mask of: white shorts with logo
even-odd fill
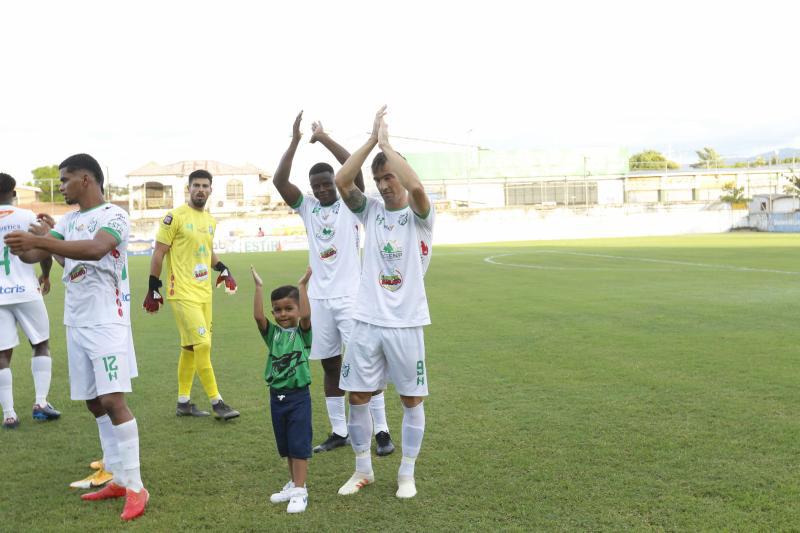
[[[355,298],[350,296],[322,299],[309,299],[311,308],[312,338],[312,345],[309,358],[315,360],[328,359],[342,354],[343,348],[347,343],[355,321],[353,320]]]
[[[16,347],[19,343],[16,324],[18,323],[31,343],[35,345],[49,339],[50,334],[49,327],[49,321],[45,305],[41,299],[31,301],[0,305],[0,350],[6,350]]]
[[[343,360],[339,386],[342,390],[361,392],[370,392],[384,388],[386,375],[395,386],[401,396],[428,396],[427,370],[425,364],[425,347],[422,327],[391,328],[376,326],[356,319]]]
[[[137,376],[137,369],[130,326],[122,324],[105,324],[89,327],[66,327],[66,335],[69,369],[71,400],[90,400],[102,395],[119,392],[131,392],[131,378]]]

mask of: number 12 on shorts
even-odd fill
[[[102,358],[104,365],[105,371],[107,372],[109,381],[117,379],[118,366],[116,361],[118,356],[107,356]]]
[[[416,385],[425,385],[425,372],[424,361],[420,360],[416,363],[417,375],[417,380]]]

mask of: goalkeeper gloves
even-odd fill
[[[214,271],[221,272],[216,281],[216,288],[223,284],[225,292],[229,294],[235,294],[237,290],[237,285],[235,280],[226,266],[219,260],[213,267]]]
[[[162,286],[162,282],[156,276],[150,275],[149,278],[149,285],[147,293],[143,303],[143,308],[149,313],[156,313],[159,309],[160,305],[164,303],[163,298],[158,289]]]

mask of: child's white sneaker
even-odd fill
[[[413,477],[407,476],[398,476],[398,488],[396,493],[396,497],[401,498],[413,498],[417,493],[415,485],[415,481]]]
[[[296,487],[290,490],[290,499],[287,508],[287,513],[300,513],[306,511],[308,496],[307,489],[304,487]]]
[[[274,493],[270,496],[270,501],[273,503],[284,503],[290,500],[291,496],[290,492],[296,487],[291,479],[281,490],[280,492]]]
[[[350,495],[355,494],[363,487],[374,482],[374,473],[362,473],[356,471],[351,477],[338,491],[338,495]]]

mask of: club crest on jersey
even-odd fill
[[[395,261],[401,259],[403,255],[403,251],[402,247],[398,244],[396,240],[388,240],[381,249],[380,253],[384,260],[391,261]]]
[[[86,266],[81,263],[74,267],[70,273],[69,272],[68,278],[70,283],[78,283],[82,281],[86,276],[88,272]]]
[[[399,225],[403,226],[407,224],[409,217],[409,215],[407,211],[406,213],[405,213],[399,217],[398,222]]]
[[[172,214],[170,213],[168,213],[164,218],[162,222],[166,225],[171,225],[173,218]]]
[[[206,331],[205,327],[201,326],[197,328],[197,331],[200,336],[204,336],[206,332]]]
[[[320,258],[325,262],[331,262],[335,261],[338,255],[337,250],[335,246],[331,246],[320,253]]]
[[[326,225],[321,227],[319,231],[315,234],[317,238],[323,241],[327,241],[333,238],[335,234],[335,229],[331,226]]]
[[[391,292],[394,292],[401,288],[403,282],[402,275],[396,268],[390,273],[380,272],[378,281],[380,286],[385,289]]]
[[[208,267],[203,264],[198,264],[194,267],[193,274],[195,280],[200,282],[204,281],[208,279],[209,275]]]
[[[97,226],[97,220],[96,218],[92,218],[87,228],[90,233],[92,233],[96,230]]]

